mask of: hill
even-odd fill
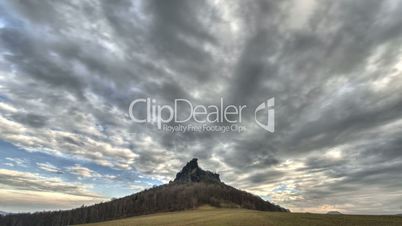
[[[220,181],[219,175],[211,172],[202,170],[198,165],[197,158],[188,162],[176,176],[173,182],[146,190],[135,194],[107,202],[65,211],[41,212],[30,214],[14,214],[0,217],[0,225],[9,226],[58,226],[96,222],[154,213],[171,211],[175,211],[193,209],[206,204],[217,207],[231,207],[267,211],[289,212],[288,210],[266,201],[255,195],[237,189],[227,185]]]
[[[327,214],[332,215],[342,215],[342,213],[338,211],[330,211],[328,212],[327,213]]]
[[[195,210],[167,213],[162,213],[135,217],[112,221],[83,225],[80,226],[156,226],[160,225],[169,226],[213,226],[217,225],[222,226],[226,225],[251,226],[313,226],[384,226],[397,226],[402,225],[402,218],[395,216],[374,216],[340,215],[311,214],[301,213],[267,212],[243,209],[236,209],[214,208],[202,208]]]

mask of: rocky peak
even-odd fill
[[[202,182],[200,181],[207,182],[220,182],[219,174],[213,173],[209,171],[205,171],[201,169],[198,165],[197,159],[193,158],[190,162],[187,163],[179,173],[178,172],[174,181],[175,182],[185,182],[183,183],[190,182]]]

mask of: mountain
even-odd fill
[[[30,214],[14,214],[0,217],[0,225],[9,226],[59,226],[88,223],[97,222],[146,214],[170,211],[177,211],[196,208],[203,205],[208,205],[219,207],[241,208],[265,211],[289,212],[289,210],[264,200],[259,197],[244,191],[236,189],[221,182],[218,174],[203,170],[198,165],[197,159],[191,159],[176,176],[175,180],[167,184],[151,188],[132,195],[106,202],[84,207],[63,211],[41,212]]]
[[[3,216],[9,214],[7,212],[1,211],[0,212],[0,216]]]

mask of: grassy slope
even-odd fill
[[[266,212],[242,209],[221,209],[209,207],[204,207],[199,209],[186,211],[166,213],[147,215],[100,223],[86,224],[84,226],[154,226],[158,225],[171,226],[213,226],[217,225],[222,226],[256,226],[260,225],[269,226],[383,226],[402,226],[402,217],[394,216],[364,216],[342,215],[328,215],[314,214],[290,213]]]

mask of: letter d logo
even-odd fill
[[[262,128],[272,133],[275,131],[275,111],[273,108],[275,104],[275,98],[271,98],[264,102],[262,103],[256,108],[255,113],[255,120],[258,125]],[[257,113],[265,109],[266,109],[267,109],[267,122],[261,123],[257,118]]]

